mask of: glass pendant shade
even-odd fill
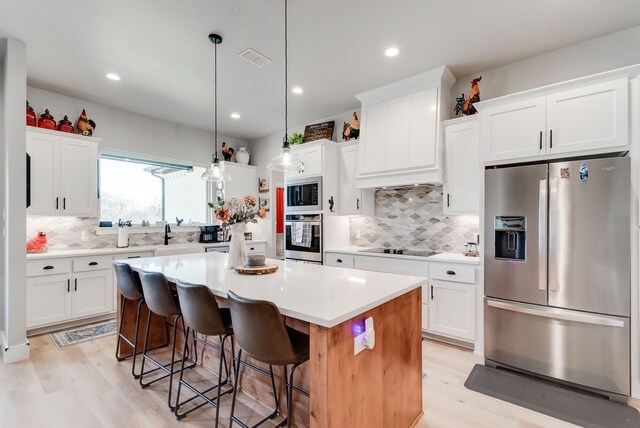
[[[283,147],[279,155],[271,160],[267,167],[271,170],[275,171],[292,172],[304,172],[304,164],[297,158],[290,153],[290,147]]]
[[[216,158],[212,163],[204,172],[201,177],[203,180],[207,180],[215,182],[221,182],[231,181],[232,179],[231,175],[226,170],[224,163],[220,163]]]

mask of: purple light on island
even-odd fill
[[[365,324],[364,320],[360,320],[358,321],[353,321],[351,324],[351,331],[354,337],[356,337],[365,332]]]

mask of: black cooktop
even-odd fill
[[[380,254],[388,254],[401,255],[412,256],[427,257],[435,255],[440,253],[427,250],[411,250],[405,249],[383,248],[368,248],[366,249],[359,250],[359,252],[375,253]]]

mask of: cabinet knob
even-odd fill
[[[337,259],[336,262],[338,263],[342,263],[343,262],[342,259]]]
[[[255,250],[255,248],[253,247],[251,247],[250,250]]]
[[[449,270],[445,273],[448,275],[456,275],[456,272],[452,270]]]
[[[54,269],[54,266],[48,265],[42,268],[45,270],[49,270]]]
[[[98,265],[98,262],[92,261],[94,262],[90,262],[89,265],[90,266],[94,266]]]

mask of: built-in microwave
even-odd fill
[[[322,177],[311,177],[309,178],[292,180],[287,182],[286,187],[286,212],[318,211],[322,211]]]

